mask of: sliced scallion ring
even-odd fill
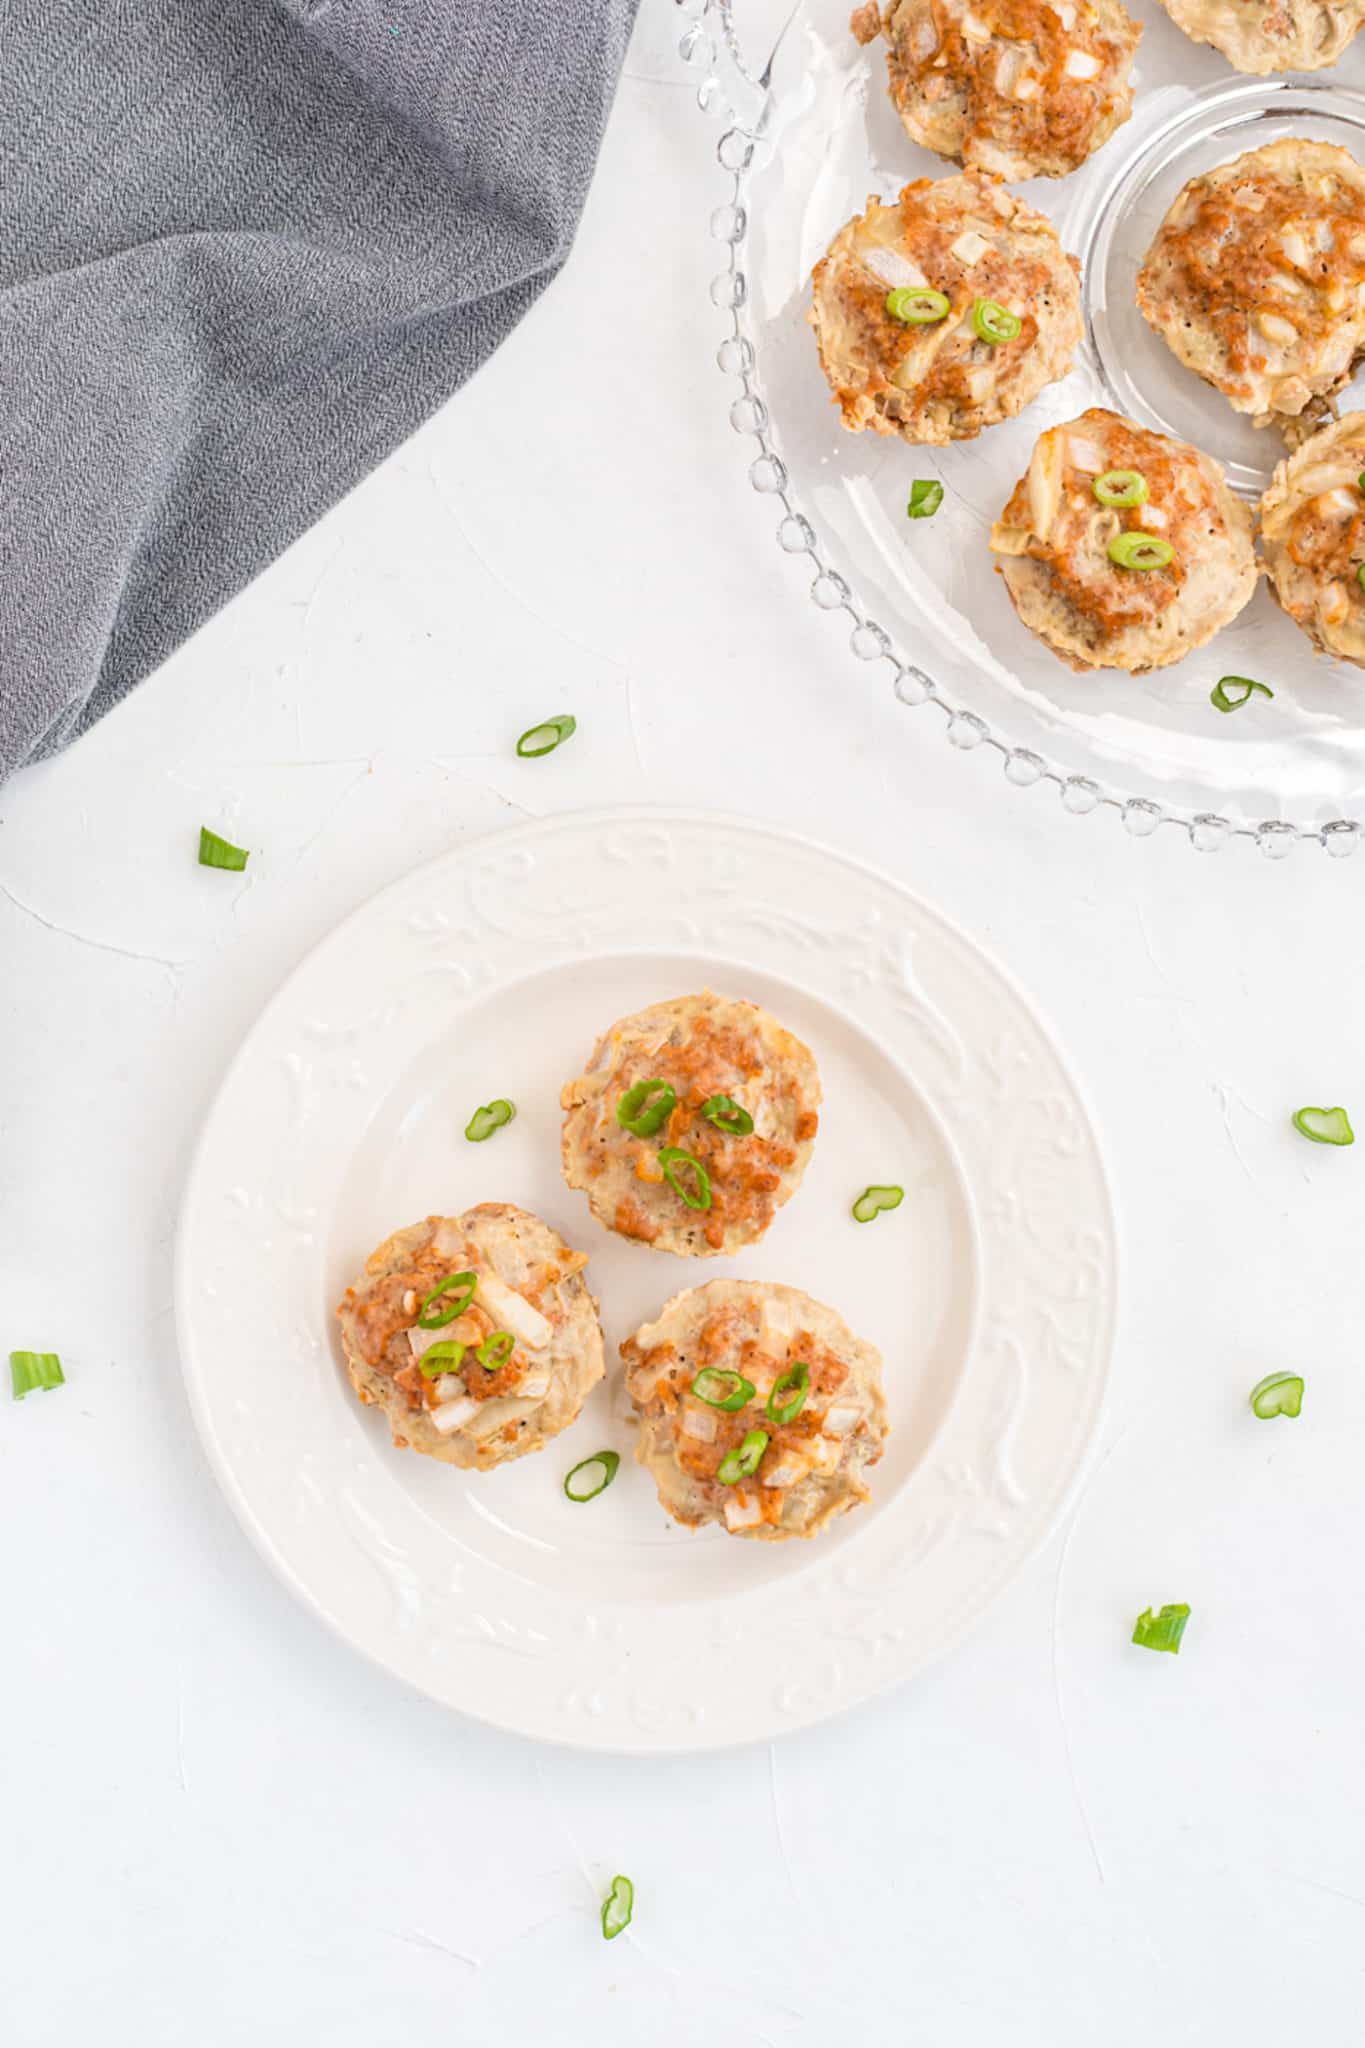
[[[581,1504],[596,1498],[612,1483],[619,1468],[620,1456],[613,1450],[603,1450],[582,1461],[570,1470],[563,1482],[564,1493],[571,1501]]]
[[[1017,338],[1021,331],[1022,322],[1018,315],[991,299],[978,299],[973,304],[971,318],[974,331],[980,339],[992,345],[997,345]]]
[[[499,1098],[486,1105],[476,1108],[465,1129],[464,1136],[471,1142],[484,1142],[496,1131],[512,1121],[516,1114],[515,1106],[506,1098]]]
[[[900,287],[889,292],[885,303],[887,314],[903,324],[936,324],[946,318],[951,309],[951,302],[943,292],[927,287]]]
[[[631,1922],[633,1916],[634,1888],[631,1879],[618,1874],[613,1879],[610,1891],[603,1903],[601,1911],[601,1923],[603,1935],[608,1941],[617,1937]]]
[[[669,1185],[690,1210],[707,1211],[713,1206],[710,1177],[706,1167],[690,1153],[679,1147],[666,1146],[659,1150],[658,1159]],[[688,1168],[696,1175],[696,1189],[690,1190],[684,1186],[679,1175]]]
[[[1166,567],[1173,559],[1174,550],[1168,541],[1133,529],[1119,534],[1109,542],[1107,551],[1109,558],[1116,566],[1127,569],[1145,571]]]
[[[944,487],[938,479],[915,479],[912,484],[910,497],[907,506],[907,516],[912,519],[932,517],[943,503]]]
[[[1304,1107],[1293,1113],[1292,1120],[1294,1127],[1312,1142],[1337,1146],[1353,1145],[1354,1135],[1348,1114],[1344,1108],[1337,1106],[1332,1108]]]
[[[10,1353],[10,1363],[13,1400],[21,1401],[33,1390],[51,1390],[66,1383],[59,1355],[21,1350]]]
[[[1268,1374],[1252,1388],[1249,1399],[1253,1411],[1259,1419],[1270,1419],[1281,1415],[1293,1418],[1300,1414],[1305,1384],[1302,1376],[1285,1372]]]
[[[753,1399],[756,1391],[753,1383],[736,1371],[707,1366],[697,1373],[692,1382],[690,1391],[699,1399],[714,1408],[727,1412],[737,1412]]]
[[[1365,493],[1365,471],[1358,476],[1358,487],[1364,495]]]
[[[511,1331],[501,1330],[491,1334],[480,1343],[474,1354],[478,1363],[487,1373],[496,1374],[510,1357],[515,1345],[515,1339]]]
[[[748,1431],[739,1445],[729,1451],[718,1467],[717,1477],[721,1484],[731,1485],[756,1473],[770,1442],[770,1434],[761,1428]]]
[[[465,1344],[456,1340],[442,1340],[427,1348],[419,1362],[422,1377],[435,1379],[458,1371],[463,1361],[467,1348]]]
[[[722,1093],[711,1097],[702,1106],[701,1114],[717,1128],[729,1135],[744,1136],[751,1134],[754,1128],[753,1119],[749,1112],[729,1095]]]
[[[1273,699],[1274,693],[1269,686],[1250,678],[1233,675],[1221,677],[1210,693],[1210,701],[1220,712],[1227,713],[1240,708],[1249,701],[1253,694],[1262,694],[1268,699]]]
[[[1149,495],[1147,481],[1140,471],[1129,469],[1116,469],[1105,472],[1094,480],[1092,487],[1094,497],[1105,507],[1128,509],[1146,501]]]
[[[564,714],[546,720],[524,732],[516,743],[516,755],[522,759],[539,758],[552,752],[571,737],[576,730],[576,717]]]
[[[1362,590],[1365,590],[1365,562],[1362,562],[1357,569],[1356,576],[1358,584]]]
[[[249,852],[233,844],[205,827],[201,827],[199,843],[198,864],[208,867],[231,871],[243,871],[249,859]]]
[[[856,1221],[867,1224],[882,1212],[897,1209],[903,1200],[904,1189],[897,1185],[881,1186],[873,1185],[866,1188],[853,1203],[851,1213]]]
[[[1163,1605],[1155,1614],[1149,1607],[1137,1618],[1131,1639],[1134,1644],[1153,1650],[1178,1654],[1184,1630],[1191,1611],[1187,1603]]]
[[[770,1390],[766,1405],[768,1414],[779,1424],[789,1423],[800,1413],[805,1403],[809,1389],[810,1369],[807,1363],[799,1363],[783,1373]]]
[[[423,1330],[432,1330],[442,1328],[458,1318],[470,1304],[477,1289],[477,1274],[468,1270],[446,1276],[422,1303],[417,1318],[417,1327]],[[453,1304],[444,1302],[443,1297],[456,1291],[456,1298]]]
[[[616,1119],[619,1125],[637,1137],[646,1138],[656,1134],[671,1114],[677,1102],[676,1092],[671,1084],[658,1076],[637,1082],[622,1094],[616,1106]]]

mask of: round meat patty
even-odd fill
[[[347,1369],[361,1403],[383,1407],[396,1444],[462,1467],[486,1469],[540,1449],[576,1418],[589,1391],[605,1375],[604,1351],[597,1306],[581,1274],[588,1261],[539,1218],[511,1204],[484,1203],[455,1218],[432,1217],[394,1234],[374,1252],[337,1309]]]
[[[660,1003],[616,1022],[597,1042],[585,1073],[563,1087],[562,1169],[569,1187],[585,1190],[594,1216],[611,1231],[683,1257],[727,1254],[759,1240],[799,1184],[813,1148],[822,1089],[811,1051],[759,1006],[706,992]]]
[[[774,1541],[815,1534],[835,1517],[869,1498],[863,1475],[879,1459],[888,1430],[878,1350],[854,1336],[840,1316],[805,1293],[781,1284],[720,1280],[678,1295],[621,1347],[629,1391],[641,1417],[636,1459],[652,1473],[662,1505],[678,1520],[692,1527],[717,1522],[731,1533]]]
[[[991,533],[991,546],[1020,619],[1074,670],[1113,668],[1140,673],[1171,664],[1203,644],[1241,612],[1256,587],[1252,514],[1229,492],[1218,464],[1190,445],[1156,434],[1110,411],[1094,409],[1039,436],[1030,464]]]
[[[1076,265],[1065,252],[1050,221],[983,174],[968,172],[938,180],[915,180],[890,206],[870,197],[866,212],[843,227],[813,273],[814,299],[808,316],[816,334],[821,362],[847,427],[899,435],[912,443],[948,444],[1019,413],[1049,383],[1066,375],[1083,331]]]
[[[1365,349],[1365,172],[1342,147],[1293,139],[1268,144],[1189,182],[1172,205],[1143,262],[1137,285],[1138,306],[1182,363],[1212,385],[1259,426],[1276,423],[1294,440],[1320,423],[1329,397],[1347,383]]]
[[[865,44],[880,34],[888,41],[889,92],[911,139],[940,154],[1007,180],[1064,175],[1081,165],[1131,113],[1132,91],[1129,74],[1142,29],[1116,0],[910,0],[891,0],[881,9],[871,0],[852,16],[852,32]]]
[[[1365,557],[1365,496],[1359,480],[1365,469],[1365,413],[1353,412],[1315,434],[1279,467],[1261,503],[1261,527],[1265,564],[1271,589],[1285,611],[1308,635],[1318,650],[1365,668],[1365,593],[1360,579]]]
[[[1365,0],[1271,0],[1161,0],[1170,17],[1193,40],[1213,46],[1239,71],[1255,74],[1313,70],[1336,63],[1365,21]]]

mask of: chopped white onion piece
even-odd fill
[[[796,1332],[796,1312],[792,1303],[782,1297],[764,1297],[760,1312],[760,1339],[765,1350],[775,1357],[785,1359],[790,1340]]]
[[[552,1327],[539,1310],[494,1275],[480,1272],[475,1299],[486,1309],[497,1325],[508,1330],[514,1337],[532,1349],[542,1349],[550,1343],[553,1335]]]
[[[1140,516],[1143,527],[1159,530],[1168,524],[1168,516],[1165,510],[1149,504],[1142,506]]]
[[[415,1359],[421,1359],[432,1346],[445,1341],[464,1341],[463,1337],[457,1337],[456,1332],[460,1330],[464,1318],[458,1318],[454,1324],[435,1329],[425,1330],[417,1326],[411,1327],[407,1333],[410,1348]]]
[[[994,380],[994,371],[988,366],[983,365],[968,371],[966,378],[968,394],[973,403],[980,404],[990,393]]]
[[[1067,437],[1067,457],[1071,466],[1085,473],[1102,474],[1107,466],[1103,451],[1092,441],[1081,435],[1069,433]]]
[[[448,1373],[442,1375],[435,1380],[433,1388],[434,1397],[437,1404],[442,1404],[464,1396],[467,1391],[464,1380],[458,1373]]]
[[[962,34],[967,40],[988,43],[992,38],[992,31],[989,25],[968,12],[962,16],[961,28]]]
[[[1297,225],[1291,224],[1281,232],[1280,240],[1281,246],[1291,263],[1301,268],[1307,268],[1310,260],[1308,248],[1302,233]]]
[[[478,1413],[480,1404],[470,1399],[466,1398],[447,1402],[428,1412],[434,1427],[443,1435],[451,1434]]]
[[[724,1517],[728,1529],[733,1531],[758,1525],[762,1520],[761,1506],[757,1498],[747,1495],[728,1498],[724,1508]]]
[[[1076,21],[1076,11],[1074,5],[1070,4],[1070,0],[1060,0],[1060,5],[1054,0],[1054,7],[1064,31],[1069,33],[1074,29]]]
[[[950,253],[966,266],[974,266],[991,248],[991,243],[976,230],[968,228],[958,235],[950,246]]]
[[[405,1293],[403,1299],[403,1312],[408,1315],[416,1315],[419,1305],[419,1298],[414,1290],[408,1289]]]
[[[537,1373],[526,1376],[516,1389],[517,1397],[529,1400],[543,1399],[548,1393],[550,1385],[550,1375],[546,1373]]]
[[[1281,346],[1292,346],[1298,339],[1297,331],[1291,322],[1276,314],[1264,311],[1256,314],[1256,323],[1263,336],[1271,342]]]
[[[866,250],[862,255],[863,265],[882,282],[893,288],[905,288],[916,289],[925,287],[928,281],[922,270],[895,247],[879,244]],[[742,1099],[734,1090],[736,1100]]]
[[[783,1458],[769,1473],[764,1476],[762,1484],[770,1488],[785,1489],[799,1482],[809,1468],[805,1463],[793,1457]]]
[[[680,1426],[682,1434],[701,1442],[714,1442],[717,1432],[717,1420],[715,1415],[707,1409],[688,1406],[683,1409]]]
[[[1064,74],[1068,77],[1081,81],[1086,81],[1098,76],[1102,68],[1100,60],[1089,53],[1072,48],[1068,53],[1064,67]]]
[[[823,1428],[826,1433],[839,1437],[846,1435],[855,1427],[861,1418],[862,1409],[853,1405],[843,1405],[830,1408],[823,1419]]]
[[[823,1476],[831,1474],[837,1468],[842,1454],[842,1445],[839,1440],[825,1435],[815,1440],[812,1450],[812,1464],[815,1471]]]

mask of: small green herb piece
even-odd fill
[[[425,1377],[434,1379],[459,1370],[468,1346],[456,1340],[443,1340],[431,1346],[423,1353],[419,1362],[421,1374]]]
[[[576,730],[576,719],[571,715],[563,714],[544,721],[530,728],[519,737],[516,746],[517,757],[525,759],[539,758],[551,753],[571,737]]]
[[[721,1093],[711,1097],[702,1106],[701,1114],[717,1128],[729,1135],[744,1136],[751,1134],[754,1127],[751,1114],[727,1094]]]
[[[51,1390],[65,1383],[59,1355],[20,1350],[10,1353],[10,1363],[13,1399],[20,1402],[33,1390]]]
[[[245,870],[249,857],[248,851],[238,847],[205,827],[201,827],[198,857],[198,863],[203,866],[232,871]]]
[[[1116,566],[1132,570],[1147,571],[1168,566],[1173,558],[1173,549],[1170,543],[1160,538],[1136,530],[1119,533],[1109,542],[1107,551],[1109,558]]]
[[[1251,678],[1231,675],[1220,678],[1210,694],[1210,701],[1220,712],[1227,713],[1240,708],[1249,701],[1253,694],[1262,694],[1268,699],[1273,699],[1274,693],[1270,687]]]
[[[768,1415],[780,1425],[791,1422],[802,1411],[809,1389],[810,1369],[807,1363],[799,1363],[783,1373],[770,1390],[766,1405]]]
[[[477,1275],[471,1271],[463,1271],[446,1277],[422,1302],[417,1319],[417,1327],[424,1330],[432,1330],[444,1327],[461,1315],[473,1299],[477,1286]],[[440,1299],[455,1290],[459,1290],[454,1303],[433,1309]]]
[[[1356,576],[1358,584],[1363,591],[1365,591],[1365,562],[1362,562],[1357,569]]]
[[[475,1354],[478,1363],[487,1373],[496,1374],[510,1357],[515,1346],[515,1339],[511,1332],[503,1330],[492,1333],[480,1343]]]
[[[1268,1375],[1259,1381],[1251,1391],[1249,1398],[1253,1411],[1259,1419],[1269,1419],[1279,1416],[1297,1417],[1300,1413],[1305,1384],[1302,1376],[1281,1372]]]
[[[1292,1119],[1294,1127],[1304,1136],[1312,1142],[1337,1146],[1353,1145],[1354,1133],[1346,1110],[1338,1106],[1333,1108],[1305,1107],[1294,1112]]]
[[[613,1482],[619,1468],[620,1455],[612,1450],[604,1450],[582,1461],[570,1470],[563,1481],[563,1490],[571,1501],[581,1504],[596,1498]]]
[[[711,1178],[704,1165],[691,1154],[682,1148],[667,1146],[660,1149],[658,1159],[669,1185],[690,1210],[707,1212],[712,1206]],[[684,1186],[678,1175],[690,1168],[696,1178],[696,1187],[694,1192]]]
[[[888,292],[885,304],[889,316],[904,324],[937,324],[947,317],[951,307],[950,299],[942,292],[926,287],[901,287]]]
[[[936,479],[917,479],[912,483],[910,496],[907,506],[907,516],[912,519],[931,518],[942,504],[944,496],[944,485]]]
[[[721,1462],[717,1472],[717,1477],[721,1484],[731,1485],[756,1473],[770,1442],[769,1433],[761,1429],[753,1429],[747,1433],[738,1447],[731,1450]]]
[[[707,1366],[697,1373],[692,1382],[690,1391],[699,1399],[712,1407],[729,1413],[737,1412],[754,1398],[755,1385],[736,1371]]]
[[[973,328],[979,338],[993,346],[1018,338],[1023,323],[1018,315],[990,299],[978,299],[973,306],[971,315]]]
[[[1147,501],[1149,493],[1147,481],[1140,471],[1129,469],[1116,469],[1104,473],[1094,480],[1092,490],[1097,501],[1106,507],[1128,509]]]
[[[897,1209],[903,1200],[904,1189],[896,1185],[883,1186],[873,1185],[866,1188],[853,1203],[851,1212],[855,1220],[861,1223],[868,1223],[882,1212]]]
[[[634,1886],[630,1879],[619,1874],[613,1878],[610,1891],[604,1901],[601,1911],[601,1923],[604,1939],[611,1940],[616,1938],[631,1922],[633,1916]]]
[[[514,1104],[506,1098],[499,1098],[475,1110],[466,1127],[464,1135],[471,1142],[483,1142],[515,1118],[516,1112]]]
[[[676,1091],[670,1083],[657,1077],[639,1081],[624,1092],[617,1103],[616,1118],[619,1125],[637,1137],[646,1138],[656,1134],[671,1114],[677,1102]]]
[[[1191,1609],[1187,1604],[1181,1604],[1163,1605],[1156,1614],[1149,1608],[1140,1615],[1135,1624],[1131,1640],[1136,1645],[1153,1650],[1178,1654]]]

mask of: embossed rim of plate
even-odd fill
[[[183,1195],[176,1254],[176,1319],[187,1392],[208,1460],[246,1533],[283,1582],[353,1648],[434,1699],[495,1727],[578,1748],[644,1754],[723,1748],[814,1724],[884,1692],[951,1648],[1052,1529],[1074,1485],[1099,1418],[1113,1343],[1118,1255],[1110,1191],[1086,1103],[1051,1038],[1008,976],[961,932],[890,877],[843,853],[721,813],[612,808],[540,820],[449,851],[365,902],[302,960],[267,1005],[231,1063],[199,1138]],[[981,1294],[975,1340],[949,1417],[911,1479],[862,1526],[856,1546],[768,1586],[738,1632],[723,1619],[734,1602],[699,1600],[660,1616],[623,1606],[631,1638],[604,1679],[625,1624],[612,1612],[568,1615],[545,1587],[516,1582],[462,1549],[384,1479],[386,1451],[354,1438],[341,1400],[311,1408],[303,1382],[328,1349],[317,1331],[319,1250],[305,1226],[351,1156],[350,1124],[312,1112],[292,1140],[283,1116],[293,1032],[353,984],[348,965],[362,945],[367,963],[366,1018],[327,1035],[343,1042],[314,1056],[318,1089],[344,1089],[353,1120],[389,1083],[354,1087],[356,1048],[368,1034],[381,1053],[414,989],[413,917],[461,914],[459,961],[470,960],[471,885],[515,872],[554,891],[609,882],[618,919],[624,886],[658,909],[659,872],[643,854],[669,865],[669,904],[704,936],[725,863],[745,919],[771,906],[769,927],[747,926],[755,969],[805,982],[816,998],[842,1009],[840,948],[871,946],[879,968],[856,967],[862,1028],[910,1073],[953,1132],[982,1239]],[[478,977],[421,999],[428,1040],[469,1004],[525,972],[525,940],[489,928],[477,932]],[[363,1525],[416,1585],[402,1615],[358,1569],[337,1494],[302,1470],[313,1456],[345,1464],[346,1493]],[[271,1379],[266,1431],[255,1425],[237,1361],[292,1349],[308,1432],[290,1440]],[[498,1628],[537,1642],[535,1657],[506,1657],[496,1637],[467,1626],[472,1592],[454,1576],[472,1568],[497,1579]],[[591,896],[552,944],[559,961],[639,953],[594,936]],[[251,1234],[262,1162],[272,1192],[265,1233]],[[667,1696],[678,1670],[687,1669],[694,1700]],[[321,1414],[336,1416],[334,1440],[315,1432]],[[592,1713],[575,1712],[592,1687]]]

